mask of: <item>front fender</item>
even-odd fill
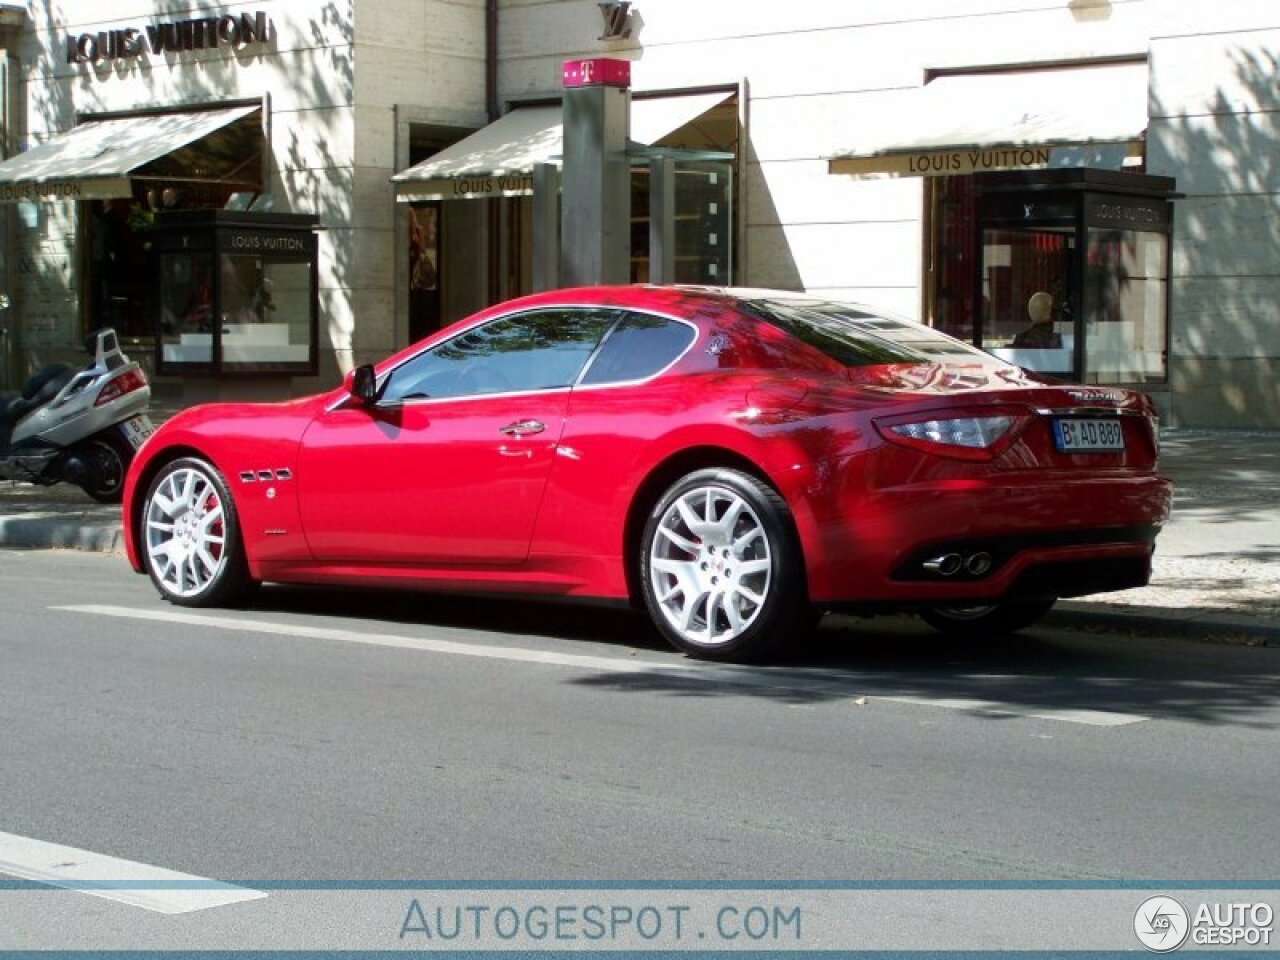
[[[265,404],[246,417],[246,405],[213,405],[185,411],[163,425],[140,449],[126,479],[123,502],[123,524],[126,556],[135,571],[145,571],[140,539],[146,495],[153,480],[167,464],[186,456],[205,460],[222,475],[235,508],[251,574],[260,578],[263,562],[310,556],[300,522],[295,483],[300,437],[311,417],[309,412]]]

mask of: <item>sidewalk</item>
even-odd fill
[[[1280,434],[1272,432],[1168,431],[1162,438],[1161,471],[1175,481],[1174,515],[1158,540],[1152,583],[1147,588],[1060,602],[1051,615],[1052,622],[1080,627],[1170,633],[1223,642],[1280,645]],[[77,488],[66,485],[45,488],[0,482],[0,547],[65,548],[112,552],[122,551],[119,508],[95,503]]]
[[[1152,581],[1149,587],[1060,603],[1052,616],[1079,625],[1104,617],[1111,626],[1118,623],[1226,642],[1280,644],[1280,432],[1168,431],[1162,435],[1161,471],[1176,482],[1173,515],[1157,542]]]

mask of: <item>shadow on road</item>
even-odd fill
[[[262,589],[250,610],[358,620],[368,629],[445,627],[475,632],[477,644],[490,643],[496,634],[507,644],[544,646],[550,640],[561,652],[619,659],[619,669],[566,673],[564,682],[589,689],[688,698],[753,697],[795,706],[905,697],[971,701],[971,714],[1005,720],[1011,713],[1085,711],[1158,717],[1202,724],[1248,725],[1269,730],[1280,725],[1280,651],[1095,631],[1036,628],[1019,635],[964,643],[938,636],[913,617],[887,617],[868,620],[829,616],[815,635],[799,644],[786,663],[749,667],[696,662],[671,651],[644,617],[624,610],[492,598],[446,597],[413,593],[276,586]]]

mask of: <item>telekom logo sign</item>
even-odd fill
[[[612,58],[592,58],[564,62],[562,73],[563,86],[569,88],[595,86],[629,87],[631,82],[630,69],[631,61]]]

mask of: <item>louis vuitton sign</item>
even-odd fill
[[[237,50],[252,44],[265,44],[269,38],[270,22],[263,11],[233,15],[229,14],[150,24],[142,28],[124,28],[67,36],[66,62],[72,64],[134,59],[147,54],[160,54],[227,47]]]

